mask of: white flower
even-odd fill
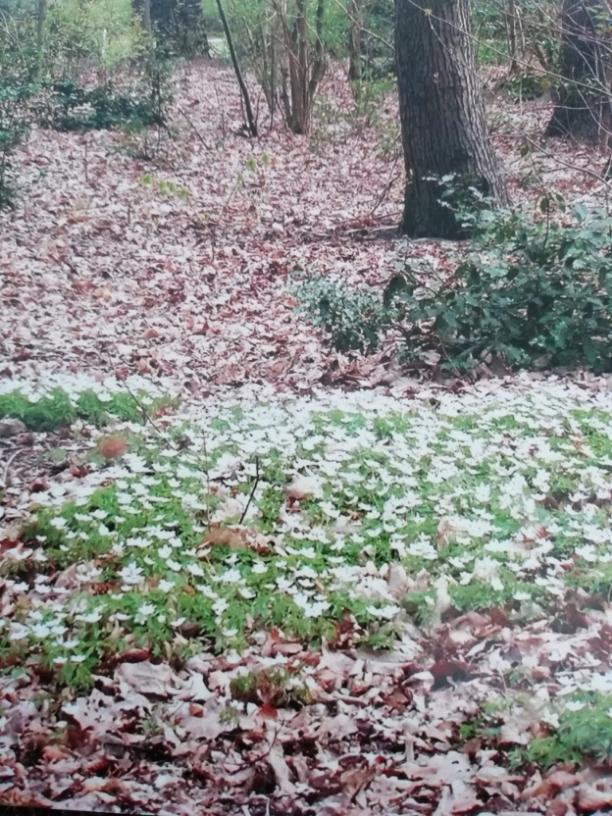
[[[67,520],[64,518],[60,516],[52,518],[50,525],[56,529],[60,530],[66,528],[67,524]]]
[[[137,566],[134,562],[131,562],[119,572],[124,584],[131,585],[136,585],[142,582],[143,578],[143,573],[141,568]]]
[[[219,581],[223,583],[233,584],[242,582],[242,578],[241,574],[238,569],[230,569],[227,570],[219,576]]]
[[[12,622],[10,626],[9,632],[9,636],[11,640],[15,641],[24,640],[30,635],[30,631],[28,627],[18,622]]]
[[[479,503],[484,504],[490,501],[491,491],[490,485],[481,483],[477,485],[474,491],[474,497]]]
[[[75,620],[86,623],[95,623],[101,620],[102,614],[98,608],[90,612],[78,615],[75,616]]]
[[[378,607],[373,605],[367,607],[367,612],[374,617],[381,618],[388,620],[392,618],[399,613],[400,610],[398,606],[390,604]]]
[[[51,628],[48,624],[40,623],[35,623],[31,628],[31,634],[38,638],[45,638],[49,636],[51,632]]]
[[[500,592],[504,587],[503,583],[499,577],[499,562],[492,558],[488,557],[475,560],[473,571],[473,578],[481,580],[490,584],[493,589]]]
[[[224,598],[218,598],[213,604],[213,610],[218,617],[222,616],[229,606],[228,601]]]
[[[170,592],[174,587],[174,582],[166,579],[160,579],[158,584],[158,588],[161,592],[166,593]]]
[[[565,705],[566,710],[573,712],[579,711],[585,707],[587,703],[580,701],[567,701]]]

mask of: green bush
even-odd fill
[[[10,16],[0,8],[0,208],[12,204],[15,193],[12,177],[12,158],[14,149],[28,132],[31,116],[30,103],[32,96],[38,91],[37,74],[38,59],[34,46],[30,19]]]
[[[418,359],[425,352],[435,351],[443,358],[447,367],[466,369],[495,358],[514,368],[584,366],[597,372],[612,370],[612,241],[612,221],[606,213],[577,209],[570,220],[554,220],[549,212],[540,221],[513,211],[481,212],[474,227],[476,231],[467,260],[458,266],[452,285],[439,291],[419,289],[419,283],[409,272],[392,282],[394,289],[386,300],[400,313],[408,356]],[[542,208],[548,210],[551,202],[543,201]]]
[[[345,352],[351,350],[366,352],[375,350],[384,321],[384,312],[382,306],[374,296],[362,290],[349,291],[339,283],[325,278],[317,278],[305,281],[297,288],[296,294],[300,303],[299,310],[303,313],[317,326],[321,327],[329,334],[332,344],[338,351]]]
[[[612,219],[603,211],[575,210],[571,217],[552,217],[550,200],[543,200],[539,219],[519,212],[480,210],[468,226],[474,235],[465,261],[458,266],[452,279],[444,286],[424,286],[425,276],[406,269],[392,278],[386,288],[381,302],[363,291],[350,292],[337,283],[324,279],[309,280],[297,290],[302,309],[316,325],[324,327],[337,350],[373,351],[384,328],[392,325],[404,334],[404,356],[411,361],[439,359],[441,367],[452,370],[468,370],[484,362],[499,361],[511,368],[585,367],[596,372],[612,371]]]
[[[117,92],[110,84],[89,89],[82,88],[70,81],[53,83],[51,96],[46,114],[43,118],[45,124],[59,131],[83,131],[95,129],[106,129],[118,126],[127,126],[131,128],[142,128],[154,124],[161,125],[165,122],[162,108],[156,103],[156,99],[147,94],[141,95],[134,91],[127,93]]]

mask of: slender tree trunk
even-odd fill
[[[607,144],[611,141],[612,115],[612,88],[610,74],[611,70],[612,42],[610,35],[610,12],[606,0],[564,0],[562,11],[562,26],[560,60],[560,72],[564,78],[557,89],[553,114],[545,132],[545,136],[569,136],[583,141]]]
[[[510,74],[516,73],[518,69],[518,54],[517,31],[517,13],[516,0],[508,0],[507,7],[505,14],[506,31],[510,61]]]
[[[363,28],[363,0],[350,0],[348,8],[349,16],[349,41],[348,45],[349,55],[349,71],[348,75],[350,82],[359,83],[362,75],[361,62],[361,55]]]
[[[38,0],[37,6],[36,27],[37,71],[40,76],[43,66],[45,30],[45,26],[48,6],[47,0]]]
[[[484,108],[476,70],[470,33],[469,0],[422,0],[423,8],[419,8],[420,0],[396,0],[396,51],[402,136],[407,180],[402,230],[412,236],[463,238],[463,230],[453,210],[441,198],[451,185],[458,204],[475,188],[482,194],[500,202],[507,200],[505,187],[496,158],[489,143]]]
[[[275,5],[282,28],[285,63],[281,69],[282,81],[281,94],[287,123],[291,131],[297,134],[308,134],[311,126],[313,104],[318,87],[325,73],[326,65],[323,42],[323,25],[325,10],[325,0],[317,0],[315,12],[315,44],[311,45],[308,15],[308,0],[296,0],[295,15],[291,28],[286,12],[277,1]]]
[[[248,90],[241,71],[237,58],[230,30],[221,0],[216,0],[219,13],[229,49],[232,62],[240,90],[246,114],[248,131],[251,136],[257,136],[257,125],[255,120]]]

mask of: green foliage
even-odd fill
[[[444,357],[447,367],[467,369],[496,357],[512,368],[552,366],[583,366],[596,371],[609,371],[612,367],[612,260],[611,247],[612,220],[602,211],[575,210],[572,221],[552,218],[550,199],[540,202],[545,218],[531,219],[517,212],[481,212],[475,223],[476,233],[468,259],[457,268],[453,284],[439,291],[419,288],[419,281],[409,272],[403,276],[403,283],[390,299],[399,309],[405,335],[407,354],[414,359],[432,350]]]
[[[47,75],[55,77],[70,77],[74,80],[82,73],[84,66],[96,69],[103,82],[108,81],[111,73],[124,66],[143,50],[144,38],[133,17],[131,0],[57,0],[49,4],[44,31],[44,61]]]
[[[478,60],[481,64],[501,64],[514,57],[519,65],[531,64],[534,60],[545,70],[555,70],[559,48],[559,33],[554,22],[559,19],[560,4],[555,0],[516,0],[514,5],[516,17],[514,44],[511,32],[510,18],[501,7],[498,0],[481,0],[472,7],[474,32],[476,37],[476,49]]]
[[[312,696],[308,688],[300,679],[295,670],[289,671],[282,667],[257,670],[239,675],[231,679],[229,688],[231,696],[234,700],[259,704],[263,703],[276,707],[300,707],[312,703]]]
[[[46,123],[58,131],[83,131],[95,129],[106,129],[118,126],[125,126],[132,129],[140,129],[154,124],[159,125],[164,124],[164,115],[154,96],[148,95],[140,96],[134,92],[130,95],[116,92],[111,84],[96,87],[90,90],[78,86],[67,80],[53,85],[49,116]]]
[[[37,88],[37,55],[33,44],[30,19],[11,18],[0,10],[0,208],[8,206],[13,202],[15,191],[11,178],[13,150],[27,134],[31,118],[30,101]]]
[[[300,305],[299,310],[308,316],[311,321],[325,330],[329,335],[332,343],[337,350],[343,352],[354,350],[365,352],[373,351],[377,345],[384,318],[384,313],[381,305],[375,297],[363,290],[349,291],[339,283],[325,278],[309,279],[301,284],[296,292]]]
[[[149,174],[145,174],[140,178],[140,183],[144,186],[156,190],[161,196],[170,197],[176,197],[182,200],[186,200],[190,195],[189,189],[170,180],[158,178]]]
[[[551,79],[545,74],[538,74],[531,72],[523,72],[506,80],[502,86],[515,101],[536,99],[547,93],[551,88]]]
[[[612,718],[610,714],[612,707],[612,695],[591,693],[578,696],[576,702],[584,706],[576,710],[566,709],[560,714],[558,726],[551,735],[533,740],[527,748],[526,759],[544,767],[549,767],[559,762],[582,762],[587,759],[609,763],[612,758]]]
[[[514,211],[492,211],[485,208],[470,217],[469,229],[475,233],[467,259],[456,268],[453,279],[444,286],[423,285],[423,275],[406,268],[391,279],[384,292],[382,303],[363,291],[352,292],[333,281],[322,279],[307,280],[297,291],[301,311],[329,334],[332,343],[340,351],[355,350],[366,352],[376,349],[382,330],[392,325],[403,331],[405,356],[412,361],[439,359],[444,368],[467,371],[483,362],[498,360],[511,368],[571,367],[582,366],[597,372],[612,371],[612,219],[603,211],[577,208],[570,217],[553,217],[553,197],[547,197],[540,202],[541,213],[536,219]]]
[[[19,419],[32,431],[51,431],[70,424],[79,418],[96,425],[104,425],[113,417],[130,422],[144,422],[144,417],[140,405],[140,398],[127,393],[116,393],[106,400],[101,400],[93,390],[85,390],[73,401],[64,390],[57,388],[36,401],[17,391],[0,394],[0,418],[9,417]],[[147,404],[147,410],[154,412],[168,401],[159,399]]]

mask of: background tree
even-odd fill
[[[325,10],[325,0],[317,0],[314,9],[315,18],[313,39],[309,19],[309,0],[295,0],[295,7],[292,19],[278,0],[273,1],[280,19],[284,48],[284,59],[281,65],[281,91],[286,120],[291,131],[297,134],[307,134],[310,130],[313,104],[318,87],[325,73],[326,61],[323,44],[323,29]]]
[[[496,159],[488,140],[484,109],[476,70],[470,33],[469,0],[427,0],[426,7],[412,0],[396,0],[396,52],[402,137],[407,178],[402,228],[408,235],[454,238],[462,237],[463,229],[453,210],[444,199],[448,184],[452,184],[456,203],[474,187],[483,195],[499,201],[506,201],[505,188]]]
[[[611,78],[612,68],[611,11],[607,0],[564,0],[562,9],[561,28],[560,71],[563,78],[557,87],[554,111],[546,130],[546,136],[568,135],[583,140],[608,144],[612,135],[612,91]]]
[[[209,46],[202,8],[201,0],[134,0],[134,9],[145,27],[154,31],[161,39],[163,45],[183,56],[192,56],[209,53]]]

